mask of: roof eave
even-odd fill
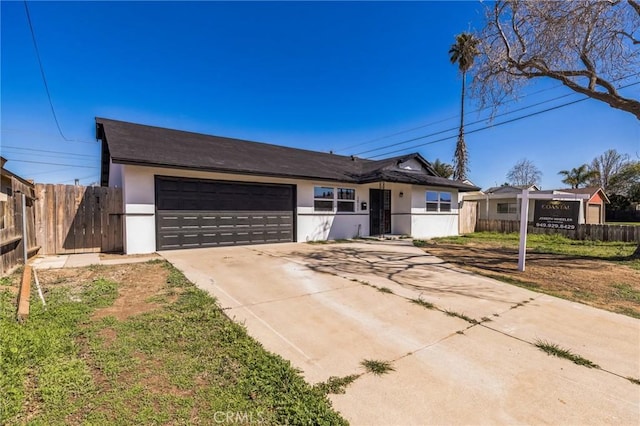
[[[208,172],[226,174],[233,174],[251,176],[261,176],[288,179],[297,179],[321,181],[329,181],[356,184],[358,180],[345,178],[344,179],[325,176],[298,175],[292,174],[278,173],[260,172],[237,169],[228,169],[212,167],[200,167],[188,165],[165,164],[154,162],[148,162],[141,160],[136,161],[132,160],[122,159],[112,157],[111,162],[115,164],[131,165],[135,166],[152,167],[185,170],[192,170],[202,172]]]

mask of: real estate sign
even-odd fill
[[[575,230],[578,223],[578,219],[580,206],[580,201],[568,201],[546,200],[535,200],[534,215],[533,221],[535,227],[543,228],[560,229]]]

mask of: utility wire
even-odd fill
[[[374,142],[414,131],[419,129],[428,127],[458,118],[459,114],[458,115],[432,122],[419,126],[376,138],[333,151],[340,152],[356,147],[369,144]],[[575,91],[567,94],[563,95],[520,108],[495,115],[493,118],[501,117],[519,111],[563,98],[569,96],[576,95]],[[533,92],[522,97],[528,97],[533,95],[563,87],[565,86],[561,82],[560,84]],[[612,80],[615,82],[627,79],[635,76],[640,75],[640,71]],[[405,142],[409,142],[427,137],[444,133],[451,130],[440,131],[429,135],[411,139]],[[397,145],[397,144],[383,146],[379,148],[354,154],[352,155],[358,155]],[[465,114],[465,116],[493,108],[491,105]],[[472,125],[486,120],[486,118],[467,124]],[[619,88],[619,89],[628,87],[627,85]],[[505,102],[510,103],[516,99]],[[458,130],[457,126],[455,129]]]
[[[389,134],[342,148],[333,151],[335,152],[342,152],[357,147],[379,141],[385,139],[428,127],[448,121],[459,118],[459,115],[453,115],[453,116],[435,121],[426,123],[422,125]],[[557,85],[536,91],[528,94],[522,97],[529,97],[544,92],[562,87],[562,82]],[[466,116],[486,110],[493,108],[493,106],[487,106],[485,107],[476,109],[476,110],[465,113]],[[506,103],[516,102],[514,98],[505,102]]]
[[[384,149],[423,139],[452,131],[458,131],[460,127],[456,126],[444,130],[402,141],[376,148],[354,154],[356,156]],[[557,100],[576,95],[576,93],[568,93],[560,96],[523,107],[496,115],[495,117],[499,117],[511,114],[548,103]],[[470,123],[466,123],[465,126],[469,126],[484,122],[486,119],[481,119]]]
[[[16,150],[31,151],[47,153],[56,154],[61,154],[74,156],[83,157],[96,158],[96,155],[81,154],[58,151],[55,151],[36,149],[4,145],[5,146],[2,146],[3,151],[5,149]],[[23,154],[21,153],[15,153],[18,154]]]
[[[7,159],[8,161],[17,162],[27,163],[40,164],[51,165],[64,166],[82,168],[98,168],[98,166],[87,166],[81,165],[65,164],[55,163],[45,162],[33,161],[25,160],[11,159]]]
[[[9,128],[4,127],[0,130],[4,133],[6,132],[11,133],[24,133],[30,135],[34,135],[40,138],[49,138],[53,133],[35,131],[31,129],[27,129]],[[89,141],[74,139],[73,142],[78,143],[90,144],[95,146],[97,141]]]
[[[465,132],[465,135],[474,133],[517,121],[544,113],[558,109],[591,99],[590,97],[586,96],[586,97],[542,110],[508,120]],[[409,150],[457,138],[459,136],[455,135],[436,140],[391,151],[369,157],[367,158],[372,159]],[[619,90],[640,84],[640,81],[619,87]],[[405,143],[410,142],[411,140],[402,142]]]
[[[53,117],[58,131],[60,135],[64,141],[71,142],[72,140],[68,139],[63,133],[57,117],[48,85],[39,50],[37,43],[33,26],[28,5],[27,0],[24,0],[24,4],[28,23],[30,30],[34,47],[46,93]]]

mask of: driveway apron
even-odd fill
[[[198,286],[214,295],[231,318],[245,324],[250,334],[270,350],[291,361],[312,384],[333,376],[362,375],[341,394],[330,395],[334,406],[351,424],[476,424],[480,423],[599,424],[638,424],[640,420],[640,386],[628,379],[640,379],[640,320],[537,293],[462,271],[404,241],[372,242],[332,244],[279,244],[160,252]],[[557,344],[595,363],[601,368],[588,368],[544,353],[533,345],[537,340]],[[361,362],[365,359],[389,361],[395,370],[380,376],[365,372]]]

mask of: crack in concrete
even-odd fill
[[[339,274],[326,271],[309,268],[307,264],[299,260],[288,257],[262,251],[251,247],[250,250],[270,256],[289,261],[306,267],[315,271],[351,281],[355,280],[358,284],[347,288],[352,288],[358,285],[367,286],[377,291],[379,287],[370,284],[361,280],[347,277]],[[522,338],[507,333],[486,325],[487,321],[477,321],[477,323],[472,323],[462,331],[467,331],[477,326],[481,326],[488,330],[498,333],[507,337],[537,348],[534,343]],[[391,362],[395,362],[413,355],[424,350],[434,346],[452,337],[460,335],[459,330],[436,341],[420,347],[401,356],[391,360]],[[533,306],[529,303],[545,296],[545,293],[539,293],[537,296],[525,301],[518,302],[507,309],[497,314],[498,317],[510,312],[519,308]],[[630,378],[598,366],[596,369],[630,382]],[[390,294],[411,302],[413,299],[391,292]],[[446,311],[436,306],[432,310],[436,310],[446,315]],[[478,274],[480,277],[503,283],[494,278],[488,277]]]

